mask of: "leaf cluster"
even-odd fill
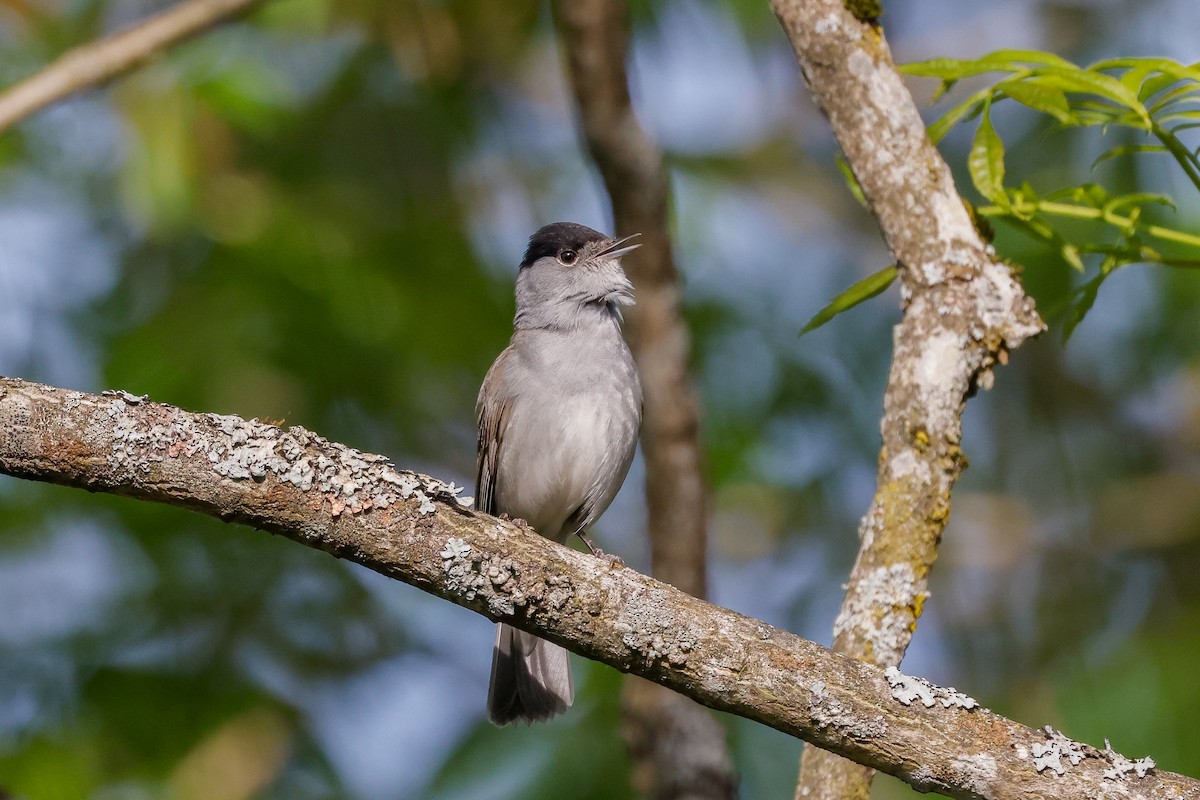
[[[1095,255],[1096,273],[1075,290],[1065,323],[1064,337],[1068,337],[1093,304],[1101,283],[1119,267],[1136,262],[1188,268],[1200,268],[1200,236],[1152,222],[1149,210],[1156,206],[1175,207],[1174,199],[1164,194],[1144,192],[1118,194],[1092,181],[1042,194],[1026,181],[1014,186],[1006,181],[1005,146],[991,119],[992,107],[1009,99],[1054,119],[1062,127],[1095,127],[1110,136],[1123,129],[1147,141],[1112,145],[1096,158],[1091,168],[1116,157],[1149,153],[1169,154],[1196,189],[1200,190],[1200,152],[1185,145],[1179,135],[1200,126],[1200,64],[1186,66],[1165,58],[1116,58],[1081,67],[1051,53],[1005,49],[974,60],[936,59],[904,66],[904,73],[941,79],[935,101],[963,79],[989,73],[1004,73],[1004,77],[975,92],[942,115],[928,128],[931,139],[937,143],[959,122],[978,120],[966,165],[975,189],[989,202],[976,209],[981,217],[997,219],[1053,249],[1070,267],[1084,274],[1088,269],[1084,256]],[[1086,237],[1069,232],[1061,223],[1071,220],[1091,222]]]
[[[1200,268],[1200,236],[1153,222],[1153,207],[1176,207],[1173,199],[1166,194],[1145,192],[1117,193],[1093,181],[1041,193],[1027,182],[1006,181],[1005,144],[992,122],[992,107],[1009,100],[1045,115],[1064,128],[1098,128],[1105,136],[1123,135],[1123,142],[1109,147],[1093,162],[1092,169],[1111,159],[1138,154],[1168,154],[1192,183],[1200,191],[1200,148],[1189,148],[1180,137],[1186,131],[1200,127],[1200,64],[1183,65],[1170,59],[1153,57],[1107,59],[1084,68],[1049,52],[1004,49],[973,60],[940,58],[902,66],[903,73],[941,80],[933,100],[939,100],[961,80],[998,72],[1003,77],[971,94],[929,125],[929,135],[936,144],[958,123],[977,121],[966,165],[974,187],[987,202],[975,208],[979,217],[995,219],[1045,245],[1081,275],[1089,272],[1088,260],[1095,264],[1092,274],[1071,295],[1062,334],[1067,339],[1093,305],[1101,283],[1119,267],[1136,262],[1184,268]],[[886,289],[896,272],[890,266],[844,291],[811,320],[804,333]],[[842,169],[857,197],[862,195],[851,175]],[[1131,135],[1145,141],[1128,141]]]

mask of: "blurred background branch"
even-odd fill
[[[950,511],[951,493],[966,463],[962,450],[962,416],[968,396],[978,387],[991,388],[993,366],[1007,362],[1007,353],[1045,327],[1021,285],[981,238],[955,188],[950,169],[927,136],[924,123],[893,62],[881,30],[871,22],[860,22],[840,0],[776,0],[771,4],[793,46],[810,90],[829,120],[847,161],[898,263],[905,300],[904,316],[894,333],[894,355],[885,396],[876,494],[859,530],[860,548],[834,628],[835,650],[879,666],[897,666],[903,658],[928,595],[929,576]],[[794,797],[863,800],[870,795],[871,770],[806,746]]]
[[[183,0],[174,6],[127,29],[71,50],[35,74],[0,92],[0,133],[37,111],[77,92],[92,88],[140,66],[175,45],[204,32],[215,25],[260,5],[265,0]]]
[[[631,103],[626,72],[629,12],[626,0],[557,0],[552,7],[585,142],[608,191],[618,237],[640,232],[643,246],[623,261],[637,289],[637,305],[627,313],[626,333],[642,375],[645,397],[642,439],[652,572],[657,578],[701,599],[706,596],[707,520],[709,512],[700,452],[699,405],[689,370],[691,356],[690,335],[681,310],[681,279],[672,254],[666,170],[661,152],[639,123]],[[670,691],[630,677],[623,692],[624,734],[634,762],[634,786],[643,797],[667,800],[734,798],[737,785],[722,729],[708,711]]]

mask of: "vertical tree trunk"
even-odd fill
[[[667,176],[660,151],[642,129],[632,109],[625,66],[628,34],[628,8],[622,0],[563,0],[554,4],[555,17],[586,143],[609,191],[618,236],[641,232],[643,246],[623,260],[636,289],[637,305],[626,315],[630,346],[640,367],[645,393],[645,413],[641,440],[646,469],[646,486],[653,575],[699,598],[706,594],[707,504],[699,442],[699,403],[689,376],[690,336],[680,312],[679,281],[668,232]],[[736,796],[736,786],[722,728],[706,709],[659,686],[630,677],[624,691],[625,735],[634,764],[634,786],[642,796],[663,800],[720,800]]]

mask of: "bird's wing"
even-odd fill
[[[476,490],[475,508],[485,513],[496,514],[495,493],[500,452],[505,419],[509,406],[509,398],[498,394],[497,389],[502,383],[502,376],[511,351],[506,349],[493,364],[483,382],[477,403],[478,433]]]

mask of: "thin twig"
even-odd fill
[[[34,75],[9,87],[0,94],[0,134],[42,108],[80,91],[95,87],[143,64],[172,46],[205,31],[212,26],[260,5],[265,0],[185,0],[177,5],[130,28],[99,40],[74,48]]]

